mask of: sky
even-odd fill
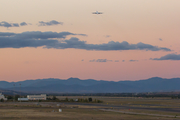
[[[147,79],[153,77],[171,78],[180,77],[180,38],[179,34],[180,30],[180,1],[178,0],[0,0],[0,74],[0,80],[10,81],[8,82],[35,79],[52,78],[67,79],[71,77],[76,77],[82,79],[91,79],[113,81]],[[96,11],[103,12],[103,14],[97,15],[91,13]]]

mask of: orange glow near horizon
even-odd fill
[[[20,81],[30,79],[57,78],[62,79],[67,79],[71,77],[76,77],[82,79],[90,79],[114,81],[127,80],[137,80],[155,77],[169,78],[180,77],[179,70],[180,72],[180,60],[168,60],[160,61],[150,60],[150,58],[159,58],[168,54],[177,53],[175,54],[180,54],[179,41],[180,19],[179,15],[180,13],[179,0],[145,0],[116,0],[112,1],[106,0],[93,0],[89,1],[79,0],[44,0],[43,3],[39,0],[18,0],[12,1],[1,1],[0,8],[1,22],[4,21],[11,23],[18,23],[25,22],[33,24],[20,27],[11,27],[7,28],[0,26],[0,32],[6,32],[21,33],[27,31],[40,31],[44,32],[46,31],[59,32],[66,31],[79,34],[85,34],[88,36],[81,36],[75,35],[67,36],[66,39],[70,39],[72,37],[76,37],[81,41],[86,41],[87,44],[99,44],[108,43],[109,41],[120,42],[126,41],[130,44],[136,44],[140,42],[160,47],[165,47],[173,50],[169,52],[161,51],[129,50],[124,50],[100,51],[68,48],[70,49],[49,49],[41,47],[33,48],[28,47],[22,48],[0,48],[0,80],[10,81]],[[63,25],[45,26],[39,26],[36,24],[40,21],[50,21],[55,20],[63,23]],[[107,62],[89,62],[94,59],[105,59],[110,60]],[[105,14],[97,15],[90,14],[97,10]],[[138,60],[134,62],[130,62],[129,60]],[[117,60],[120,62],[115,62]]]

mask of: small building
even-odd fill
[[[46,94],[42,94],[40,95],[27,95],[28,100],[46,100]]]
[[[7,98],[5,98],[5,97],[1,92],[0,95],[0,100],[3,99],[3,100],[7,100]]]
[[[28,101],[28,98],[18,98],[18,101]]]

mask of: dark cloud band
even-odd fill
[[[67,35],[75,35],[88,36],[85,34],[76,34],[68,32],[59,32],[61,33],[53,32],[49,32],[31,31],[33,32],[14,33],[7,33],[0,32],[0,48],[4,48],[9,47],[13,48],[30,47],[39,47],[43,46],[46,48],[66,49],[69,48],[81,49],[88,50],[106,51],[110,51],[115,50],[113,51],[122,50],[141,50],[160,51],[160,50],[167,51],[172,51],[168,48],[165,48],[142,43],[141,42],[136,44],[129,44],[128,42],[124,41],[120,43],[121,42],[117,42],[111,41],[107,43],[101,44],[89,44],[85,42],[87,41],[80,41],[78,38],[74,37],[70,38],[72,39],[64,40],[58,40],[61,38],[65,39]]]
[[[86,41],[79,41],[79,39],[77,38],[72,38],[68,40],[64,40],[63,42],[59,42],[59,44],[55,46],[52,46],[48,45],[47,48],[55,48],[59,49],[74,48],[78,49],[93,50],[105,51],[120,50],[143,50],[160,51],[160,50],[167,51],[172,51],[168,48],[163,48],[142,43],[132,44],[127,43],[129,42],[124,41],[120,43],[121,42],[117,42],[111,41],[107,43],[101,44],[87,44]]]

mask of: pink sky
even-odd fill
[[[43,32],[50,31],[59,33],[65,31],[76,34],[85,34],[88,36],[74,35],[70,35],[63,39],[57,39],[60,40],[67,40],[72,37],[76,37],[81,41],[86,41],[86,44],[102,44],[111,41],[122,43],[124,40],[130,44],[136,44],[140,42],[157,47],[162,47],[171,49],[171,51],[166,51],[160,50],[156,51],[148,50],[95,50],[77,49],[73,48],[61,49],[52,48],[48,49],[41,46],[39,47],[24,47],[16,48],[12,47],[8,48],[1,45],[0,50],[0,80],[13,81],[19,81],[29,79],[56,78],[65,79],[72,77],[77,77],[81,79],[92,79],[113,81],[128,80],[134,80],[145,79],[156,76],[166,78],[180,77],[180,60],[150,60],[150,58],[160,58],[163,56],[170,54],[176,54],[179,58],[180,50],[180,38],[179,34],[180,28],[180,6],[180,0],[112,0],[114,1],[106,0],[52,0],[24,0],[2,0],[0,6],[0,14],[1,18],[0,22],[4,21],[10,23],[22,23],[20,22],[32,23],[25,26],[15,27],[6,27],[0,26],[0,32],[4,33],[7,32],[20,34],[26,31],[39,31]],[[50,22],[48,21],[55,20],[59,22],[63,22],[63,25],[41,26],[37,25],[39,21]],[[97,10],[104,13],[101,15],[96,15],[90,14]],[[105,62],[96,62],[99,59],[103,59],[108,60]],[[0,35],[0,44],[3,39]],[[131,62],[128,60],[136,60],[138,61]],[[94,60],[95,62],[90,62],[90,60]]]

